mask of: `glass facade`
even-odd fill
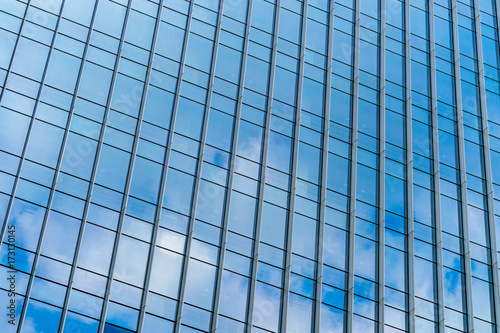
[[[500,332],[500,290],[498,256],[500,241],[500,0],[0,0],[0,210],[1,332],[52,333],[209,333],[297,333]]]

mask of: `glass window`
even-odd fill
[[[233,125],[234,121],[234,117],[228,115],[224,113],[220,112],[216,110],[211,110],[209,121],[207,134],[206,143],[223,150],[227,151],[231,151],[232,139]]]
[[[231,199],[231,206],[229,216],[229,230],[239,233],[248,237],[252,237],[254,233],[254,227],[256,212],[256,199],[233,191]]]
[[[287,210],[270,204],[265,202],[263,206],[262,219],[261,241],[284,249],[285,236],[287,221],[287,217],[288,215]]]
[[[30,118],[16,112],[2,109],[0,113],[0,148],[3,150],[20,156],[24,147],[27,131],[29,126]]]
[[[326,224],[324,234],[324,263],[331,266],[339,268],[345,270],[346,268],[347,236],[346,232],[340,229],[327,225]]]
[[[378,171],[360,164],[358,164],[357,169],[357,188],[356,199],[360,200],[373,205],[376,205],[378,201]]]
[[[76,244],[80,227],[80,222],[77,220],[56,212],[52,212],[49,216],[45,231],[43,244],[41,252],[43,254],[68,263],[72,263]]]
[[[20,38],[17,49],[16,54],[12,63],[12,71],[37,81],[41,80],[45,67],[49,49],[47,46],[25,38]]]
[[[411,66],[411,81],[412,90],[420,93],[425,95],[429,95],[429,67],[426,66],[415,61],[412,61]]]
[[[83,72],[79,88],[79,96],[85,98],[94,102],[102,105],[106,105],[109,90],[112,76],[112,72],[104,67],[101,67],[92,63],[86,62]]]
[[[355,262],[354,271],[356,275],[372,280],[376,280],[377,248],[377,243],[369,240],[362,237],[356,236],[355,243]]]
[[[299,214],[294,214],[293,233],[293,243],[292,249],[293,253],[299,254],[308,258],[312,259],[316,258],[317,230],[318,223],[315,221]]]
[[[199,189],[198,198],[198,202],[196,208],[196,217],[206,222],[219,226],[221,226],[225,200],[225,188],[204,180],[201,180]]]
[[[25,328],[27,323],[29,323],[31,328],[36,332],[56,332],[58,328],[61,314],[61,309],[35,300],[31,299],[28,304],[25,321]]]
[[[264,0],[257,0],[253,2],[253,13],[260,13],[257,15],[252,15],[252,21],[251,23],[252,27],[256,27],[269,33],[272,33],[273,29],[275,5],[272,4]]]
[[[239,134],[237,151],[238,155],[246,158],[252,161],[260,161],[262,147],[263,131],[262,127],[255,125],[245,121],[240,121],[240,127]]]
[[[27,158],[39,163],[52,167],[56,166],[60,150],[63,134],[63,130],[40,121],[35,121],[32,131],[26,154]]]
[[[288,173],[290,172],[291,153],[292,147],[292,140],[290,138],[272,131],[270,133],[269,140],[268,161],[267,165],[281,171]]]
[[[387,175],[385,177],[385,182],[386,194],[385,199],[386,205],[386,209],[394,213],[404,216],[406,215],[406,182],[398,178]],[[384,200],[384,198],[381,199]]]
[[[156,53],[174,60],[180,61],[184,43],[184,36],[185,34],[184,30],[164,22],[161,22],[156,47]]]
[[[469,173],[481,177],[484,175],[483,164],[482,157],[483,159],[483,148],[478,145],[465,140],[466,168],[468,174]]]
[[[185,302],[207,309],[211,309],[213,300],[215,284],[216,267],[190,258],[189,263],[186,281],[186,287]]]
[[[140,102],[141,102],[144,83],[129,77],[122,74],[117,74],[116,80],[115,82],[111,105],[113,109],[129,115],[133,117],[138,117]]]
[[[276,67],[275,76],[275,81],[274,98],[289,104],[293,106],[296,102],[297,86],[298,75],[294,73],[280,67]],[[322,101],[317,101],[320,103]]]
[[[125,7],[109,0],[105,0],[100,2],[98,8],[95,24],[95,28],[100,31],[117,38],[119,38],[121,34],[126,11]],[[109,13],[113,13],[113,15],[109,15]]]
[[[213,42],[207,39],[192,33],[191,33],[189,37],[185,64],[197,69],[208,73],[210,71],[210,67],[212,59]]]
[[[175,132],[182,134],[196,140],[199,140],[201,136],[201,132],[205,107],[201,104],[197,103],[181,97],[179,101],[177,119],[176,118]]]
[[[295,13],[284,8],[280,9],[280,18],[279,37],[286,39],[296,44],[300,44],[301,28],[302,19],[301,16]],[[309,41],[309,35],[307,39]]]
[[[490,322],[492,322],[494,317],[493,310],[493,299],[492,286],[491,284],[476,278],[472,278],[472,291],[474,311],[474,316]]]
[[[69,0],[64,3],[63,17],[71,20],[81,24],[87,27],[90,23],[94,9],[95,4],[95,0],[87,1],[84,2],[76,0]]]
[[[304,297],[291,293],[289,300],[289,306],[287,320],[287,331],[294,332],[311,332],[312,327],[313,301]]]
[[[109,323],[125,328],[132,331],[136,331],[139,312],[133,309],[113,302],[109,302],[106,315],[106,325],[104,329],[104,333],[113,333],[117,331]],[[130,331],[123,331],[123,333]],[[118,332],[122,331],[121,328]]]
[[[406,283],[407,279],[406,270],[407,267],[406,262],[406,255],[405,253],[387,246],[385,248],[385,266],[386,286],[388,286],[402,291],[406,291]]]
[[[54,50],[51,56],[51,60],[47,72],[46,76],[45,83],[54,87],[68,92],[73,93],[80,68],[81,59],[67,54],[57,50]]]
[[[217,57],[216,76],[232,82],[236,84],[239,82],[240,74],[240,69],[242,57],[242,53],[223,45],[219,45]]]
[[[325,102],[325,86],[322,84],[304,77],[303,86],[303,93],[302,108],[314,114],[319,116],[323,116],[323,105]]]
[[[130,190],[130,195],[134,196],[153,203],[157,202],[161,178],[163,167],[159,164],[150,161],[140,157],[136,157]]]
[[[103,275],[108,275],[109,267],[114,244],[115,233],[91,224],[86,224],[79,256],[78,266]]]
[[[7,31],[3,30],[0,33],[0,47],[3,51],[1,55],[0,56],[0,67],[3,68],[8,68],[12,55],[17,37],[16,35]],[[3,75],[2,74],[2,79],[3,79]],[[2,81],[2,86],[3,84],[3,80]],[[11,17],[13,16],[8,15]]]
[[[307,24],[307,28],[306,47],[317,52],[322,54],[326,54],[328,30],[326,26],[308,18]]]
[[[155,24],[156,23],[154,19],[148,16],[138,12],[134,10],[130,10],[129,18],[125,40],[131,43],[144,48],[149,49],[151,46]]]
[[[223,272],[220,301],[220,314],[239,320],[245,321],[247,309],[247,303],[249,284],[249,279],[240,275],[232,273],[228,271]]]
[[[352,96],[350,95],[335,89],[331,89],[331,99],[332,101],[330,111],[331,116],[331,120],[348,127],[351,125],[351,104]],[[333,131],[333,135],[336,136],[339,134]]]
[[[451,105],[455,105],[455,78],[447,74],[445,74],[439,71],[436,71],[436,75],[437,93],[438,94],[437,98],[441,101],[447,103]]]
[[[331,189],[341,193],[347,195],[348,190],[350,167],[350,162],[346,159],[333,154],[328,154],[328,173],[329,177],[327,177],[327,188]]]
[[[20,247],[31,251],[35,251],[37,247],[40,232],[43,219],[44,219],[45,209],[21,200],[17,199],[13,203],[10,215],[9,224],[15,226],[16,234],[16,247]],[[8,235],[6,232],[5,241],[6,241]]]
[[[96,319],[100,318],[101,311],[103,300],[100,298],[81,292],[77,290],[72,290],[69,304],[68,308],[70,311],[74,311]]]
[[[320,331],[330,332],[335,333],[340,333],[344,331],[344,325],[345,315],[344,311],[322,304],[321,307],[321,314],[322,312],[321,318]]]
[[[174,323],[168,320],[163,319],[146,313],[144,319],[143,330],[144,332],[159,333],[173,333],[174,331]]]
[[[150,290],[172,298],[177,298],[178,296],[183,260],[183,256],[167,250],[157,247],[156,246],[151,275]]]
[[[415,257],[414,263],[415,267],[415,292],[416,296],[435,302],[436,300],[435,286],[436,272],[435,264],[421,258]]]
[[[169,169],[167,179],[165,193],[163,200],[163,207],[188,215],[190,210],[193,191],[194,181],[194,177],[174,169]]]
[[[268,89],[268,82],[269,80],[268,75],[270,66],[268,62],[263,61],[248,55],[246,67],[245,86],[246,87],[259,93],[266,94]],[[261,15],[253,15],[253,17],[259,16]],[[263,0],[260,1],[264,2]]]
[[[404,85],[405,73],[404,69],[405,67],[404,59],[402,56],[392,52],[386,51],[386,63],[391,65],[385,66],[386,72],[386,79],[400,85]],[[387,16],[392,16],[391,14]]]
[[[170,122],[172,111],[173,104],[174,100],[174,94],[171,93],[153,86],[149,86],[145,105],[144,112],[143,120],[150,122],[153,124],[166,128],[170,128]]]
[[[126,284],[116,280],[113,280],[111,287],[110,296],[110,300],[113,301],[124,304],[137,309],[141,307],[142,289]]]
[[[470,235],[470,241],[486,246],[489,244],[488,238],[487,227],[488,216],[486,212],[470,205],[468,205],[468,215]]]
[[[379,118],[378,116],[379,110],[378,106],[360,99],[359,101],[358,116],[358,130],[366,134],[370,135],[374,137],[378,137]]]
[[[371,74],[375,75],[379,75],[379,47],[363,40],[360,40],[359,51],[359,66],[360,70],[365,71]],[[370,0],[371,3],[374,0]]]
[[[118,249],[114,276],[116,279],[138,286],[143,286],[144,281],[146,266],[149,250],[149,246],[145,243],[122,235]]]
[[[351,65],[353,64],[353,56],[354,52],[353,47],[353,37],[336,29],[334,31],[333,43],[334,43],[333,51],[334,59],[335,60]]]
[[[253,324],[271,331],[278,332],[280,317],[281,299],[282,293],[280,289],[270,286],[260,282],[257,282],[256,284],[254,313],[253,314]]]
[[[314,183],[319,184],[320,179],[321,161],[321,150],[304,143],[300,142],[299,145],[298,170],[297,173],[298,177],[303,179]]]
[[[70,311],[68,311],[66,316],[64,328],[63,333],[68,333],[75,332],[77,329],[82,331],[80,333],[96,333],[98,330],[99,322],[98,320],[94,320],[85,316],[79,315]]]

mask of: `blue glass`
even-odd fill
[[[224,271],[222,281],[220,307],[220,314],[228,316],[237,320],[245,321],[246,307],[248,295],[249,279],[227,271]]]

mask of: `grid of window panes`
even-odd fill
[[[500,313],[498,246],[500,214],[500,112],[499,1],[493,0],[0,0],[0,217],[3,222],[0,234],[0,299],[9,305],[9,230],[15,226],[16,325],[1,319],[1,332],[83,332],[87,333],[304,332],[496,332]]]

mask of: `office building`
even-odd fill
[[[500,332],[500,293],[498,255],[500,232],[500,117],[499,0],[1,0],[0,5],[0,169],[1,267],[1,332],[50,333],[202,332],[247,333],[297,333]]]

